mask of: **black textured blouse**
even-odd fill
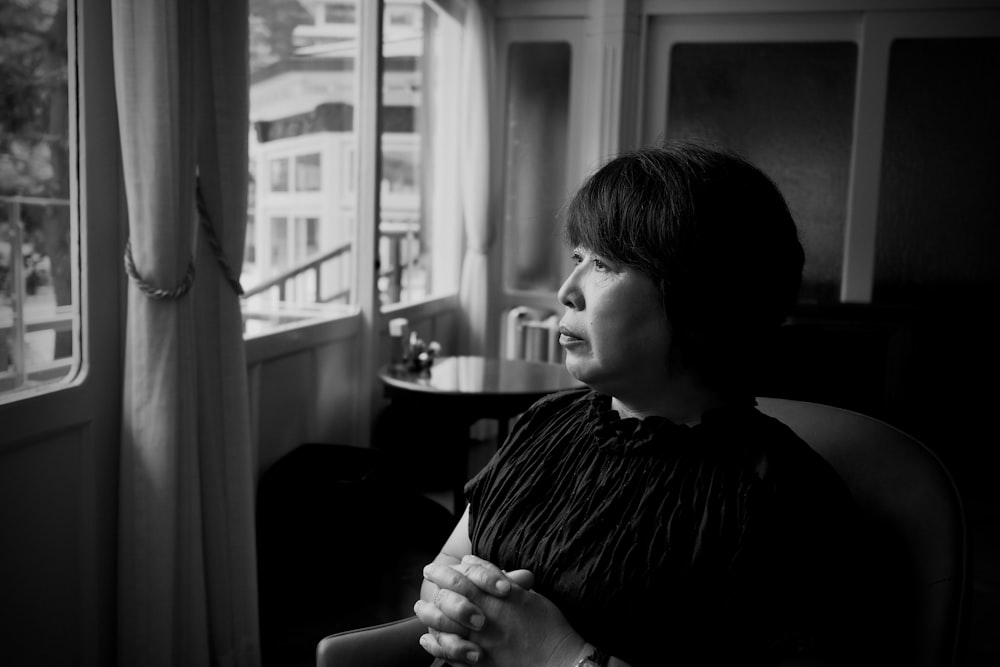
[[[465,488],[470,505],[470,534],[474,553],[506,569],[529,568],[536,576],[535,590],[552,600],[585,639],[636,667],[658,665],[770,664],[783,657],[821,647],[838,617],[837,595],[842,592],[845,532],[853,520],[851,497],[835,472],[785,425],[757,411],[752,402],[707,412],[698,426],[680,426],[664,418],[622,419],[611,407],[611,397],[581,388],[545,397],[522,415],[494,458]]]

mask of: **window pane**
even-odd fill
[[[456,138],[457,80],[460,28],[451,16],[439,12],[438,4],[408,0],[386,0],[383,29],[383,89],[378,288],[382,304],[409,303],[435,295],[457,291],[460,230],[457,212]]]
[[[457,290],[460,232],[457,204],[457,83],[461,26],[435,4],[411,0],[391,0],[385,3],[383,46],[382,172],[378,257],[356,257],[357,225],[371,222],[358,219],[358,156],[354,119],[356,113],[375,114],[375,110],[357,109],[357,17],[362,6],[356,2],[298,3],[283,0],[255,0],[250,3],[251,134],[250,139],[250,210],[253,256],[247,255],[242,282],[247,293],[244,311],[247,334],[289,322],[289,312],[346,313],[354,304],[355,266],[379,265],[378,287],[382,304],[406,302]],[[285,236],[274,233],[273,218],[289,220]],[[292,222],[310,220],[308,229]]]
[[[280,160],[271,160],[271,192],[288,192],[288,160],[284,158]]]
[[[270,161],[270,190],[273,192],[287,192],[289,188],[288,159],[276,159]]]
[[[3,3],[0,7],[0,88],[0,294],[0,401],[10,400],[25,391],[71,379],[81,363],[79,297],[74,268],[79,239],[70,189],[75,149],[69,142],[70,121],[67,34],[67,8],[64,0],[44,3]]]
[[[356,21],[356,10],[353,2],[341,2],[337,3],[325,3],[324,8],[324,19],[326,23],[333,23],[354,24]]]
[[[851,145],[857,48],[854,43],[679,43],[672,48],[667,133],[669,139],[702,139],[736,149],[758,165],[774,179],[783,192],[798,226],[807,255],[801,300],[827,302],[839,300]]]
[[[287,269],[289,264],[288,249],[288,233],[287,218],[271,218],[271,231],[269,241],[269,246],[271,250],[271,265],[279,272]]]
[[[891,48],[877,233],[873,300],[880,303],[915,305],[948,302],[957,297],[985,298],[984,304],[993,302],[1000,279],[1000,266],[995,256],[1000,244],[1000,207],[994,194],[1000,179],[1000,166],[995,157],[1000,151],[1000,39],[908,39],[895,41]]]
[[[563,255],[562,240],[557,231],[557,214],[566,197],[566,166],[570,89],[571,47],[565,42],[530,43],[522,42],[509,45],[506,159],[506,194],[504,228],[505,279],[507,287],[517,290],[556,291],[563,280],[563,263],[552,260]]]
[[[315,154],[303,155],[295,157],[295,189],[298,191],[319,191],[321,186],[321,161],[319,153]]]
[[[308,259],[313,257],[318,254],[319,248],[318,236],[319,224],[318,218],[308,218],[304,219],[299,219],[298,223],[301,230],[300,243],[302,250],[302,259]]]
[[[277,325],[349,311],[353,304],[357,205],[357,155],[353,121],[357,97],[357,6],[355,2],[301,3],[282,0],[253,0],[250,4],[250,111],[249,202],[248,249],[241,281],[245,289],[244,314],[246,334],[262,333]]]

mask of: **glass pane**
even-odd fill
[[[287,192],[289,189],[289,184],[288,159],[275,159],[270,161],[270,190],[273,192]]]
[[[567,171],[566,165],[572,56],[570,44],[563,42],[529,43],[511,43],[508,55],[508,92],[506,158],[506,194],[504,224],[504,273],[507,287],[516,290],[556,291],[564,278],[562,263],[554,260],[565,253],[556,223],[558,211],[565,202]]]
[[[432,296],[457,291],[460,227],[457,213],[456,142],[455,121],[458,104],[457,69],[461,31],[452,17],[441,11],[438,3],[403,0],[386,0],[383,30],[383,89],[378,288],[382,304],[409,303]]]
[[[357,204],[357,155],[353,121],[357,96],[356,64],[358,31],[356,2],[303,3],[280,0],[251,0],[249,24],[250,109],[249,200],[247,252],[241,281],[245,289],[244,316],[246,334],[260,333],[282,324],[349,311],[353,303]]]
[[[308,259],[314,257],[319,251],[318,233],[319,227],[319,222],[318,218],[298,219],[298,224],[301,230],[300,234],[299,243],[301,255],[301,259]]]
[[[873,301],[890,304],[944,304],[958,297],[985,298],[984,303],[993,303],[1000,280],[1000,265],[995,256],[1000,244],[1000,207],[994,194],[1000,181],[1000,166],[995,157],[1000,151],[1000,38],[982,39],[908,39],[895,41],[891,47],[876,248],[875,279]]]
[[[852,131],[857,49],[855,43],[679,43],[672,48],[667,127],[667,138],[704,140],[737,150],[766,171],[780,187],[799,226],[807,257],[800,300],[824,302],[839,301]]]
[[[288,268],[288,233],[287,218],[271,218],[271,231],[269,241],[269,245],[271,252],[271,265],[279,272]]]
[[[42,3],[0,3],[0,107],[0,401],[15,399],[19,392],[71,379],[80,364],[80,319],[78,289],[74,269],[79,241],[70,188],[75,149],[69,142],[70,100],[68,69],[67,8],[65,0]]]
[[[297,191],[319,191],[321,187],[321,156],[317,153],[313,154],[297,156],[295,160],[295,186]]]
[[[356,22],[356,9],[353,2],[343,2],[329,3],[324,3],[324,21],[327,23],[343,23],[352,24]]]

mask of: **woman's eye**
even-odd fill
[[[573,252],[571,256],[573,264],[578,265],[582,263],[587,259],[592,263],[595,269],[602,272],[611,270],[608,264],[601,258],[586,251],[578,251]]]

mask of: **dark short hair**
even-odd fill
[[[757,167],[733,152],[687,142],[676,142],[624,153],[608,162],[589,178],[569,203],[565,213],[565,229],[570,245],[580,246],[644,273],[654,280],[684,362],[715,385],[745,384],[766,339],[779,326],[795,304],[801,282],[804,254],[787,203],[774,182]]]

